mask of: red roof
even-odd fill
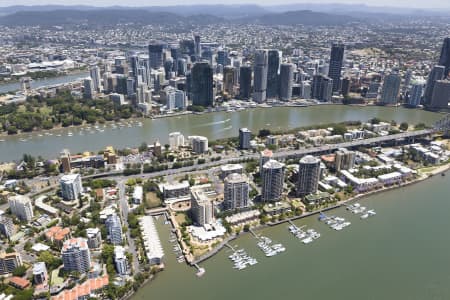
[[[94,292],[103,288],[109,284],[109,279],[107,274],[102,277],[95,278],[86,280],[87,281],[80,285],[75,286],[72,290],[66,290],[55,296],[50,299],[55,300],[76,300],[80,297],[86,296]]]
[[[9,279],[9,283],[12,285],[21,289],[24,289],[30,285],[30,281],[29,281],[25,279],[20,277],[14,276]]]

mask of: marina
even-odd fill
[[[294,223],[290,222],[288,223],[292,224],[288,226],[289,231],[298,239],[304,244],[309,244],[321,237],[321,234],[316,231],[317,230],[312,229],[302,230],[307,226],[297,227]]]
[[[346,219],[341,217],[333,216],[328,216],[323,213],[320,213],[319,220],[324,222],[326,224],[332,229],[339,231],[351,225],[351,222],[346,221]]]
[[[240,249],[238,250],[233,252],[228,258],[234,262],[234,264],[233,268],[238,270],[242,270],[248,267],[248,266],[252,266],[258,263],[258,261],[254,258],[248,255],[246,251],[244,249]]]
[[[317,216],[291,221],[294,225],[304,231],[308,228],[314,228],[323,234],[320,238],[306,247],[287,230],[287,224],[254,231],[259,235],[267,236],[280,242],[290,250],[274,259],[264,259],[264,255],[255,244],[255,238],[249,234],[242,235],[232,243],[239,249],[243,248],[261,263],[238,272],[230,266],[229,251],[222,251],[202,264],[208,271],[208,276],[203,276],[200,281],[193,275],[193,269],[183,264],[178,264],[174,255],[170,253],[165,271],[158,274],[154,280],[134,294],[132,300],[142,300],[152,298],[176,299],[181,297],[200,300],[255,299],[269,300],[280,297],[280,290],[284,291],[281,298],[299,298],[299,290],[294,288],[301,282],[301,296],[306,299],[318,299],[333,298],[353,300],[363,299],[368,290],[373,290],[373,299],[407,299],[412,300],[435,299],[449,299],[450,289],[448,285],[448,253],[450,249],[450,240],[441,237],[446,235],[450,222],[447,216],[450,209],[448,194],[449,176],[435,176],[429,180],[405,188],[369,196],[359,201],[362,205],[375,210],[377,215],[368,222],[356,222],[360,215],[355,215],[344,207],[335,209],[332,214],[344,217],[354,224],[338,234],[328,228],[326,224],[317,220]],[[330,280],[324,289],[323,276],[331,272],[330,276],[337,276],[335,280]],[[344,282],[352,282],[352,289],[342,289]],[[173,246],[166,240],[165,246],[167,251]],[[425,218],[419,227],[416,220],[421,217]],[[428,259],[422,260],[424,251],[428,253]],[[158,228],[166,233],[167,228],[163,225]],[[347,267],[352,262],[352,273]],[[177,289],[173,286],[182,286],[187,288]]]
[[[368,211],[366,207],[362,206],[358,203],[353,203],[355,204],[349,205],[347,206],[347,210],[351,211],[354,214],[360,214],[360,219],[367,219],[367,218],[375,216],[376,214],[375,210],[371,209],[369,210]]]
[[[283,252],[287,250],[286,249],[281,243],[276,244],[272,244],[272,240],[266,237],[262,236],[261,236],[258,243],[257,244],[258,248],[262,250],[266,257],[271,257]]]

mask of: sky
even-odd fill
[[[251,3],[263,5],[273,5],[299,3],[312,3],[316,4],[323,3],[362,4],[365,4],[371,6],[389,6],[413,8],[450,8],[450,0],[394,0],[336,0],[286,0],[230,0],[225,2],[222,0],[140,0],[92,0],[88,1],[82,0],[0,0],[0,7],[15,5],[43,5],[47,4],[70,5],[112,6],[111,5],[133,6],[174,5],[205,4],[236,4]]]

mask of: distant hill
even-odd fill
[[[222,22],[222,18],[206,15],[195,15],[188,17],[181,16],[173,13],[165,12],[152,12],[144,10],[134,9],[127,9],[123,10],[115,9],[99,9],[95,10],[64,10],[42,11],[22,11],[7,15],[0,18],[0,24],[11,26],[48,26],[84,24],[89,25],[114,25],[126,23],[131,23],[144,25],[155,24],[167,25],[172,24],[210,24],[214,22]]]
[[[106,8],[104,9],[82,10],[61,9],[46,11],[21,11],[0,17],[0,24],[10,26],[56,26],[85,24],[95,26],[114,25],[128,23],[144,25],[155,24],[167,25],[174,24],[196,24],[194,25],[221,24],[232,22],[269,25],[294,25],[298,24],[309,25],[342,25],[358,19],[343,15],[337,15],[307,11],[294,11],[279,13],[266,14],[258,16],[242,16],[233,20],[208,14],[181,15],[171,12],[157,11],[151,11],[144,9],[118,8]]]
[[[290,11],[281,13],[277,13],[267,14],[248,21],[254,23],[268,25],[298,25],[298,24],[315,26],[326,25],[331,26],[349,24],[347,23],[358,21],[356,18],[344,15],[331,14],[318,12],[314,12],[309,10],[302,10],[298,11]]]
[[[0,7],[0,15],[7,15],[25,11],[30,12],[41,12],[59,10],[93,11],[100,10],[134,10],[132,9],[154,12],[163,12],[172,13],[185,16],[196,15],[210,15],[229,18],[229,19],[261,15],[271,12],[258,5],[249,4],[237,5],[218,5],[187,5],[138,7],[122,6],[100,7],[81,5],[70,5],[66,6],[62,5],[23,6],[18,6]]]

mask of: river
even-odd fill
[[[77,80],[81,78],[89,76],[89,72],[82,72],[66,75],[50,78],[36,79],[32,81],[31,86],[33,89],[36,88],[60,84],[72,82]],[[0,93],[5,93],[19,90],[21,89],[20,82],[13,82],[9,83],[4,83],[0,84]]]
[[[81,152],[86,150],[97,151],[108,145],[121,148],[138,145],[143,142],[153,143],[158,138],[162,144],[167,143],[169,132],[179,131],[185,135],[202,135],[212,139],[227,138],[237,136],[239,128],[247,127],[255,133],[262,128],[267,128],[273,130],[280,130],[324,123],[361,120],[365,121],[371,118],[376,117],[386,120],[406,121],[411,124],[422,122],[431,125],[443,115],[435,113],[413,109],[372,106],[368,107],[333,105],[325,105],[321,106],[301,107],[281,107],[252,109],[244,111],[229,113],[223,112],[153,119],[141,119],[142,127],[137,126],[137,120],[129,121],[122,121],[123,127],[112,128],[112,124],[102,125],[97,129],[65,128],[51,131],[51,135],[36,132],[21,135],[0,137],[0,161],[9,161],[18,159],[25,153],[42,156],[46,158],[55,158],[62,149],[67,148],[73,153]],[[69,131],[72,135],[68,136]]]
[[[283,243],[287,251],[267,259],[256,246],[256,240],[250,235],[244,235],[231,243],[246,249],[249,255],[258,259],[259,263],[239,272],[232,268],[232,262],[227,258],[231,250],[225,250],[200,265],[207,270],[203,278],[196,278],[194,269],[176,262],[168,240],[168,226],[160,224],[158,230],[163,241],[166,255],[166,270],[158,274],[155,280],[143,287],[133,296],[132,300],[156,299],[239,300],[258,299],[262,300],[285,299],[345,299],[349,300],[380,299],[406,299],[410,300],[437,299],[450,299],[450,237],[448,233],[450,204],[448,199],[450,176],[442,177],[438,175],[429,180],[407,187],[371,196],[359,201],[363,205],[376,210],[377,216],[363,220],[342,208],[327,213],[341,216],[351,221],[352,225],[340,232],[334,231],[313,217],[295,221],[298,226],[306,225],[319,231],[322,237],[310,245],[304,245],[289,233],[285,224],[263,230],[259,232],[277,242]]]

